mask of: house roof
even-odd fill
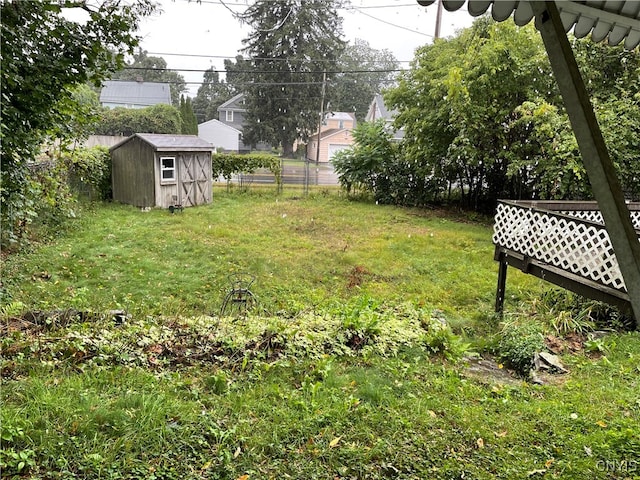
[[[565,0],[556,2],[566,32],[572,29],[575,36],[579,38],[585,37],[590,34],[594,42],[599,42],[607,38],[609,45],[617,45],[623,41],[626,49],[632,50],[640,45],[640,2],[627,0]],[[444,8],[450,11],[459,10],[466,2],[468,11],[473,16],[483,15],[491,6],[492,17],[497,21],[503,21],[512,15],[516,24],[520,26],[528,24],[534,16],[530,1],[502,0],[442,0]],[[425,6],[432,4],[436,0],[418,0],[419,4]]]
[[[330,128],[332,129],[327,129],[322,131],[321,134],[321,141],[330,137],[332,137],[340,133],[350,132],[352,130],[343,128],[342,129],[338,128]],[[318,134],[316,133],[309,137],[310,140],[313,140],[317,138]]]
[[[220,111],[229,110],[242,111],[246,111],[246,109],[239,105],[240,100],[244,98],[244,92],[236,95],[219,106],[217,110]]]
[[[158,104],[166,104],[171,105],[171,98],[170,87],[168,83],[145,82],[131,81],[112,80],[104,82],[100,97],[100,103],[111,103],[127,105],[141,105],[150,106]]]
[[[143,133],[136,133],[110,148],[110,150],[116,149],[137,137],[153,147],[155,151],[213,151],[214,148],[212,144],[194,135],[153,134]]]
[[[217,128],[231,130],[239,134],[243,133],[229,124],[220,121],[216,119],[213,119],[206,122],[204,122],[198,125],[198,127],[207,126],[214,126]]]
[[[350,113],[346,112],[328,112],[325,116],[325,118],[329,119],[344,120],[354,121],[355,120],[355,116]]]
[[[380,113],[380,118],[384,119],[389,120],[393,119],[396,114],[398,113],[397,110],[388,110],[385,103],[382,95],[378,93],[374,97],[372,104],[373,105],[377,106],[377,108]]]

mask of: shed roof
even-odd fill
[[[168,83],[146,82],[111,80],[105,82],[101,91],[100,98],[100,103],[105,103],[129,105],[143,105],[150,106],[158,104],[166,104],[171,105],[171,98],[170,87]]]
[[[110,150],[116,149],[135,138],[139,138],[154,148],[155,151],[214,151],[213,145],[197,136],[193,135],[154,134],[142,133],[137,133],[122,141],[110,148]]]
[[[566,32],[572,29],[575,36],[581,38],[591,34],[593,41],[599,42],[607,38],[609,45],[616,45],[624,41],[624,47],[630,50],[640,46],[640,1],[600,0],[564,0],[556,2]],[[528,24],[535,15],[529,1],[500,0],[443,0],[443,7],[449,11],[459,10],[466,2],[468,11],[471,15],[476,16],[482,15],[491,7],[492,17],[497,21],[503,21],[512,15],[516,24],[520,26]],[[419,0],[418,3],[424,6],[432,4],[436,0]]]

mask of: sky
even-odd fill
[[[241,0],[160,0],[161,12],[143,20],[139,33],[142,37],[141,48],[153,56],[162,56],[170,69],[205,70],[211,66],[223,71],[224,58],[234,58],[243,46],[242,41],[250,32],[250,28],[234,18],[230,10],[242,13],[251,1]],[[426,7],[419,6],[415,0],[351,0],[352,8],[340,10],[343,20],[344,40],[352,41],[357,38],[367,41],[371,47],[378,50],[387,49],[392,52],[402,67],[407,67],[409,61],[413,59],[415,49],[433,41],[437,8],[436,4]],[[443,10],[441,26],[441,36],[446,37],[454,34],[456,30],[470,26],[474,19],[464,10],[449,12]],[[188,83],[190,95],[194,96],[203,77],[203,72],[180,72]]]

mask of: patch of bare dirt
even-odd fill
[[[355,265],[349,273],[347,279],[347,288],[351,289],[362,285],[366,277],[373,275],[367,268],[361,265]]]
[[[474,379],[486,385],[522,385],[523,379],[516,376],[515,373],[505,368],[490,357],[473,357],[468,359],[468,364],[463,372],[464,376]]]

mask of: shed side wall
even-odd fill
[[[152,147],[138,138],[134,138],[111,151],[112,163],[112,183],[114,200],[139,207],[146,207],[155,206],[154,169],[154,152]]]

